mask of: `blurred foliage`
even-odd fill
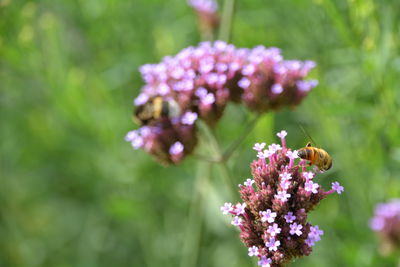
[[[57,0],[26,1],[0,0],[0,165],[1,175],[0,198],[0,266],[180,266],[185,266],[183,255],[192,255],[186,266],[255,266],[237,236],[237,232],[219,212],[220,205],[231,200],[216,167],[210,181],[195,179],[204,171],[192,157],[177,167],[161,167],[142,151],[134,151],[123,139],[126,132],[134,127],[131,122],[132,99],[137,95],[142,83],[137,68],[144,63],[157,62],[163,57],[199,41],[194,13],[183,0]],[[284,128],[289,132],[288,141],[290,147],[301,147],[308,141],[297,125],[302,124],[316,141],[333,155],[334,168],[322,176],[321,182],[326,189],[336,179],[345,186],[344,194],[327,198],[312,214],[311,221],[324,229],[325,234],[310,256],[296,261],[292,266],[395,266],[396,255],[384,258],[378,252],[377,237],[368,229],[368,221],[377,202],[400,196],[400,77],[399,36],[400,2],[396,0],[312,0],[283,1],[239,0],[237,6],[232,42],[237,46],[252,47],[260,44],[281,47],[286,58],[313,59],[319,64],[313,74],[321,83],[296,110],[283,110],[275,114],[266,114],[229,163],[237,185],[249,176],[249,164],[255,157],[251,147],[254,142],[276,142],[275,132]],[[224,147],[235,139],[248,115],[241,107],[230,106],[216,131]],[[197,233],[187,228],[190,213],[193,222],[200,227]],[[202,205],[189,211],[193,198],[203,198]]]

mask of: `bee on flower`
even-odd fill
[[[128,133],[126,140],[131,143],[133,148],[141,148],[151,154],[159,161],[166,164],[177,164],[192,153],[197,143],[197,133],[196,124],[197,120],[203,120],[209,127],[214,127],[222,116],[229,102],[241,103],[253,112],[262,113],[287,107],[293,107],[299,104],[318,83],[305,80],[307,75],[316,64],[311,61],[284,60],[279,49],[273,47],[269,48],[258,46],[251,49],[237,47],[222,41],[202,42],[197,46],[185,48],[176,55],[164,57],[160,63],[142,65],[139,70],[145,83],[140,93],[133,101],[135,107],[134,118],[142,128]],[[268,158],[279,151],[286,151],[284,142],[285,132],[283,131],[279,136],[283,141],[281,145],[275,144],[265,147],[265,142],[254,146],[260,158]],[[211,11],[216,8],[212,0],[190,0],[191,5],[201,12]],[[183,147],[182,153],[176,153],[177,149]]]
[[[335,192],[341,194],[344,189],[338,182],[333,182],[331,190],[325,191],[317,182],[317,173],[307,170],[305,160],[299,158],[298,152],[287,147],[285,141],[287,131],[282,131],[276,135],[281,139],[281,145],[275,144],[268,146],[264,143],[256,143],[253,148],[257,153],[257,159],[252,162],[251,167],[253,179],[246,179],[245,184],[240,186],[240,193],[243,203],[235,206],[227,202],[221,209],[224,214],[231,214],[234,218],[231,225],[237,226],[240,232],[241,241],[248,247],[248,255],[252,257],[258,257],[258,266],[283,266],[296,258],[308,255],[312,252],[312,248],[324,233],[317,225],[312,225],[307,219],[309,214],[322,199]],[[240,212],[234,207],[241,207]],[[265,146],[269,148],[264,150]]]

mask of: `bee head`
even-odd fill
[[[303,159],[307,158],[306,157],[306,153],[307,154],[305,149],[299,149],[298,152],[298,156]]]
[[[325,171],[329,170],[332,166],[332,159],[329,157],[324,163],[323,168]]]

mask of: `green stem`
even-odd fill
[[[239,138],[234,141],[223,154],[222,160],[224,161],[228,161],[230,157],[231,157],[233,153],[240,145],[252,131],[257,124],[258,121],[260,117],[260,114],[258,114],[249,122],[248,122]]]
[[[194,154],[193,156],[197,159],[201,161],[203,161],[209,163],[220,163],[221,161],[221,159],[215,158],[211,158],[205,155],[201,154]]]
[[[202,223],[204,215],[205,201],[205,196],[207,191],[209,179],[211,171],[211,164],[199,161],[198,164],[197,172],[193,190],[189,213],[189,216],[185,233],[184,238],[184,242],[182,250],[182,256],[180,265],[181,267],[192,266],[196,266],[201,239]]]
[[[217,163],[226,162],[230,159],[232,155],[236,150],[252,131],[258,123],[260,116],[261,118],[261,114],[257,114],[251,121],[247,122],[246,126],[243,128],[245,129],[239,137],[221,154],[222,153],[217,153],[217,155],[221,155],[214,158],[211,158],[201,154],[194,154],[194,156],[200,160],[211,163]],[[208,138],[213,137],[213,134],[209,133],[209,134]],[[216,140],[213,142],[217,144]],[[215,139],[215,134],[214,136],[214,141]]]
[[[203,123],[199,123],[202,129],[206,139],[206,144],[208,144],[210,151],[215,156],[213,157],[217,159],[215,162],[220,168],[222,178],[224,183],[226,184],[228,192],[231,198],[234,198],[235,193],[233,191],[236,186],[234,186],[233,180],[226,160],[224,160],[223,155],[215,134],[213,130],[207,124]]]
[[[208,41],[212,42],[213,40],[213,33],[209,31],[201,31],[201,41]]]
[[[235,0],[225,0],[223,10],[220,26],[219,36],[218,34],[219,39],[224,41],[229,42],[230,40],[232,28],[232,24],[235,8]]]
[[[352,47],[357,46],[357,38],[356,34],[352,30],[351,26],[348,25],[343,15],[338,9],[334,2],[331,0],[324,0],[326,1],[322,1],[322,3],[328,15],[332,20],[339,34],[342,38],[347,44],[348,45]]]

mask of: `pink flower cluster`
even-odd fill
[[[193,8],[199,12],[210,13],[214,13],[216,12],[218,8],[218,3],[213,0],[188,0],[188,4],[193,7]]]
[[[298,158],[297,151],[287,148],[285,141],[286,131],[281,131],[278,135],[283,143],[269,145],[266,150],[266,143],[256,144],[253,148],[257,152],[258,159],[251,164],[253,178],[245,181],[243,185],[239,185],[242,202],[235,205],[227,203],[220,209],[225,214],[229,214],[233,216],[232,224],[240,229],[240,237],[242,241],[248,248],[248,255],[259,257],[258,265],[263,267],[274,266],[283,266],[295,258],[310,254],[313,247],[323,233],[318,226],[311,225],[307,220],[308,213],[323,199],[328,195],[335,192],[340,194],[344,189],[338,182],[333,183],[331,191],[324,191],[315,180],[316,173],[307,170],[305,161],[301,160],[297,163]]]
[[[382,240],[381,247],[381,251],[385,254],[389,253],[397,248],[400,249],[400,199],[393,199],[386,203],[381,203],[376,206],[374,216],[370,221],[370,228],[378,233]]]
[[[181,114],[179,118],[171,118],[171,125],[176,125],[174,134],[176,138],[168,139],[167,143],[158,146],[157,151],[161,146],[164,153],[168,153],[170,145],[178,141],[184,145],[184,155],[190,153],[191,149],[186,149],[186,145],[178,137],[182,135],[178,127],[186,115],[191,123],[198,118],[202,119],[212,127],[220,119],[226,106],[230,102],[242,103],[255,112],[261,113],[271,110],[276,110],[287,106],[292,107],[298,105],[311,89],[317,85],[317,80],[303,80],[315,65],[313,61],[284,60],[278,48],[267,48],[259,46],[252,49],[242,48],[237,48],[220,40],[213,43],[203,42],[196,47],[188,47],[173,57],[169,56],[164,58],[160,64],[147,64],[139,68],[145,83],[140,94],[134,101],[135,106],[143,105],[153,97],[161,96],[166,100],[173,100],[181,108]],[[140,142],[135,138],[127,138],[128,142],[135,143],[134,147],[141,147],[150,152],[154,151],[153,146],[155,137],[149,139],[153,142],[148,143],[146,135],[141,134],[141,129],[138,133],[142,138]],[[150,130],[153,133],[164,134],[159,128]],[[172,162],[169,155],[162,155],[168,162]],[[195,142],[189,141],[188,145],[194,148]],[[169,124],[164,123],[162,130]],[[195,133],[194,126],[189,128]]]
[[[177,163],[181,161],[185,155],[192,153],[197,143],[197,134],[194,122],[197,120],[197,113],[187,112],[179,118],[175,118],[171,119],[167,118],[163,118],[156,124],[147,126],[143,126],[137,130],[130,131],[125,137],[126,141],[130,142],[134,149],[142,148],[156,158],[160,162],[164,164]]]
[[[198,19],[199,24],[200,32],[212,35],[213,32],[218,28],[219,24],[219,16],[217,12],[218,6],[217,2],[214,0],[188,0],[188,4],[196,11]]]

